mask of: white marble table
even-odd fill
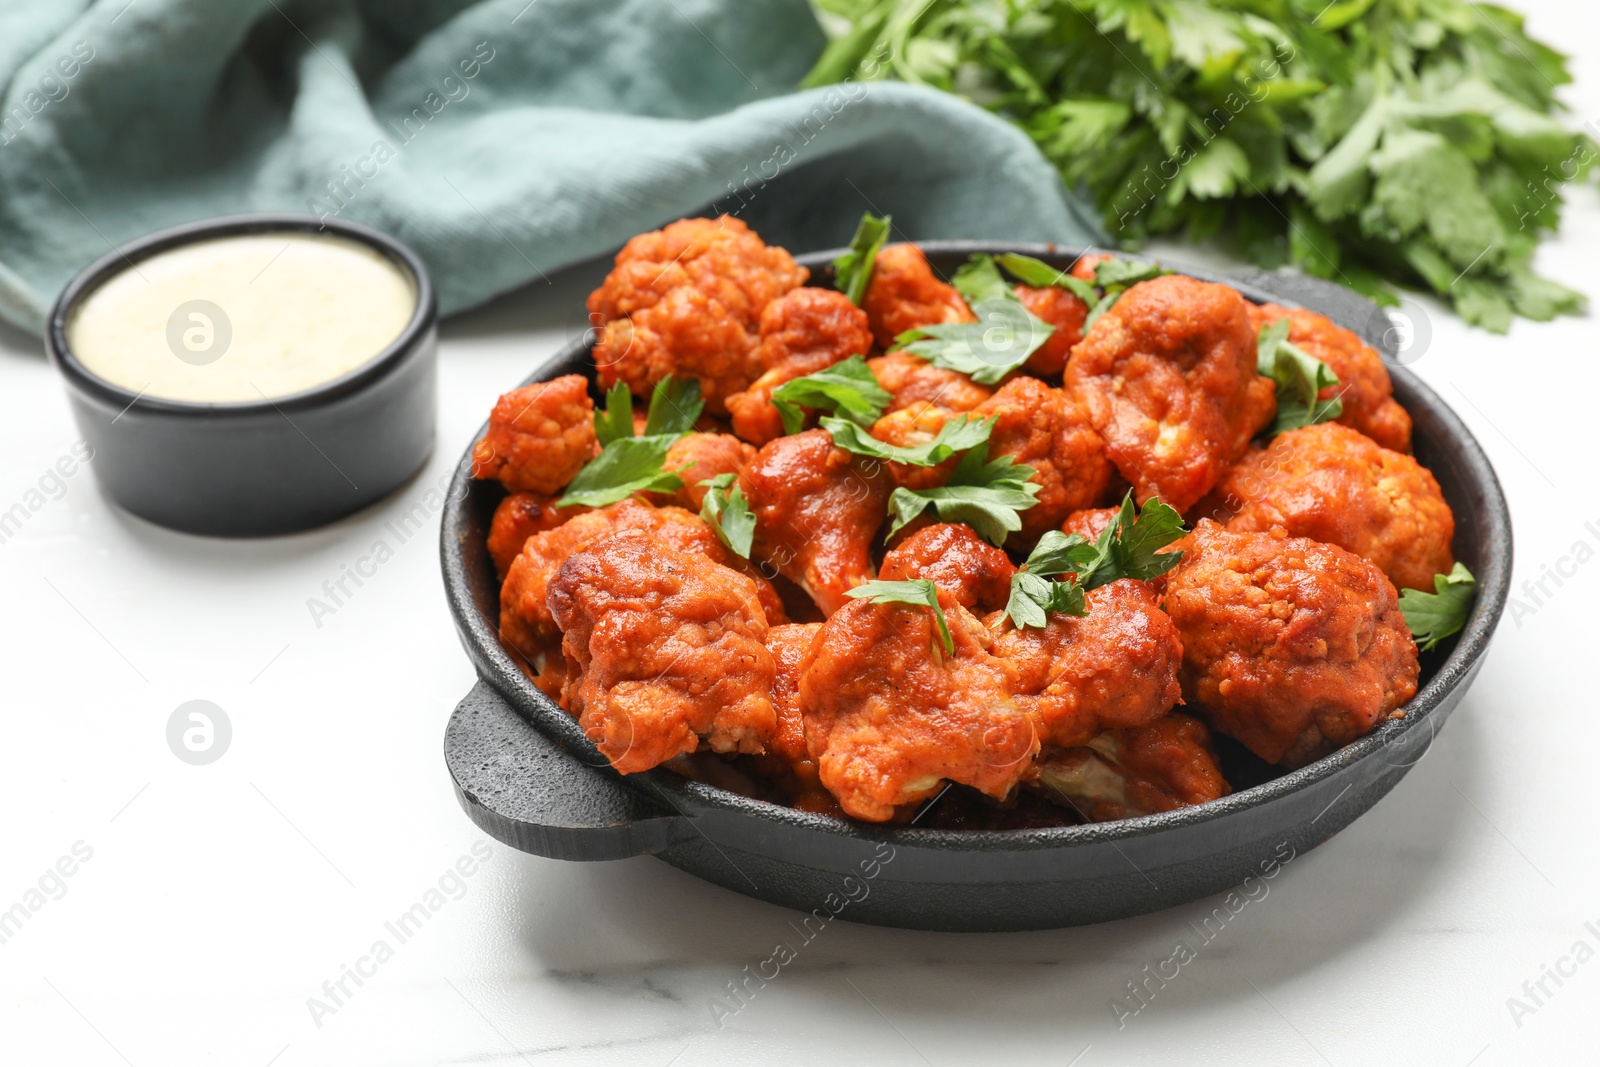
[[[1517,325],[1508,339],[1470,331],[1431,304],[1432,344],[1415,368],[1462,412],[1496,462],[1517,520],[1517,585],[1558,567],[1568,575],[1504,623],[1479,681],[1424,760],[1379,807],[1321,848],[1297,859],[1137,1015],[1118,1021],[1111,1004],[1215,902],[1091,928],[1017,935],[937,935],[833,924],[720,1029],[711,1010],[729,983],[789,935],[790,913],[700,882],[649,858],[581,866],[522,855],[484,838],[457,807],[440,753],[445,717],[474,681],[443,606],[432,525],[403,544],[384,527],[444,477],[494,398],[584,325],[579,301],[599,272],[590,264],[449,324],[443,339],[439,450],[423,475],[382,505],[324,530],[265,542],[220,542],[170,534],[108,506],[87,470],[47,477],[77,438],[59,385],[32,337],[0,334],[0,511],[26,501],[29,519],[0,545],[5,738],[0,747],[0,1062],[130,1065],[847,1063],[924,1064],[1508,1064],[1588,1061],[1600,999],[1600,858],[1595,847],[1595,602],[1600,593],[1600,500],[1593,470],[1600,341],[1592,320]],[[1593,189],[1579,192],[1563,234],[1540,259],[1552,274],[1596,289],[1600,212]],[[1600,116],[1596,15],[1533,3],[1535,31],[1586,51],[1573,101],[1579,119]],[[195,698],[221,706],[234,731],[225,755],[205,767],[179,762],[165,740],[169,716]],[[307,604],[381,538],[395,553],[332,613],[315,619]],[[387,926],[420,902],[430,917],[402,941]]]

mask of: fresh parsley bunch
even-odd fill
[[[892,77],[955,92],[1010,119],[1029,134],[1070,184],[1090,190],[1111,233],[1128,248],[1153,235],[1181,233],[1196,241],[1216,238],[1269,270],[1290,262],[1311,275],[1339,280],[1387,304],[1396,302],[1393,286],[1425,287],[1450,300],[1467,321],[1503,333],[1514,315],[1543,320],[1581,309],[1581,294],[1534,274],[1530,263],[1539,238],[1558,224],[1563,185],[1586,177],[1600,147],[1558,122],[1557,88],[1570,81],[1565,56],[1527,36],[1521,16],[1494,4],[1439,0],[815,0],[835,37],[806,81],[820,85],[848,78]]]

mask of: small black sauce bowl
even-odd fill
[[[378,231],[351,223],[293,214],[260,214],[207,220],[156,233],[111,252],[82,271],[61,293],[47,322],[46,351],[67,382],[70,403],[81,434],[93,450],[95,475],[107,496],[133,514],[172,529],[209,536],[252,537],[287,533],[330,523],[384,497],[420,469],[431,452],[436,432],[437,297],[424,263],[411,249]],[[302,233],[348,239],[376,250],[412,278],[416,295],[414,315],[396,340],[375,357],[341,376],[301,392],[257,401],[206,403],[142,396],[95,375],[78,360],[67,343],[67,324],[78,305],[108,279],[163,251],[208,239],[262,233]]]

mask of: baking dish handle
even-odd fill
[[[565,860],[608,860],[655,853],[691,836],[695,831],[688,818],[664,809],[622,783],[612,770],[590,767],[543,735],[482,679],[455,708],[446,731],[445,754],[459,800],[471,819],[494,838],[525,852]]]

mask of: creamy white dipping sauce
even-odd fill
[[[80,302],[66,326],[67,345],[80,362],[95,375],[143,396],[198,402],[258,401],[297,393],[342,376],[374,358],[398,338],[415,313],[418,292],[409,274],[374,249],[348,239],[309,233],[281,232],[211,238],[161,252],[115,275]]]

